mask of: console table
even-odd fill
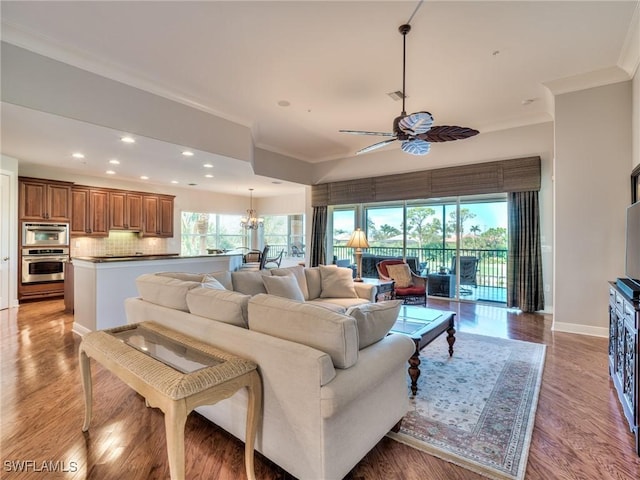
[[[242,388],[248,388],[248,402],[245,447],[245,466],[248,479],[255,480],[254,467],[254,443],[262,402],[261,382],[255,363],[230,354],[180,333],[150,322],[144,322],[108,330],[92,332],[84,337],[79,348],[80,367],[85,398],[85,417],[82,431],[87,432],[92,416],[92,384],[89,357],[93,358],[145,398],[148,406],[157,407],[164,412],[170,476],[172,480],[185,480],[184,429],[188,414],[198,406],[214,404],[229,397]]]
[[[640,456],[640,385],[638,334],[640,326],[640,306],[638,302],[631,299],[620,290],[614,282],[610,282],[609,289],[609,371],[625,416],[635,437],[636,452]]]

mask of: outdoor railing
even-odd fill
[[[479,259],[477,277],[477,286],[506,287],[507,249],[487,249],[463,248],[458,251],[461,256],[471,256]],[[422,274],[431,273],[437,273],[443,267],[448,270],[452,267],[453,259],[456,255],[456,248],[424,248],[406,247],[406,257],[417,257],[419,263]],[[404,250],[400,247],[371,247],[365,250],[364,254],[383,256],[402,257]],[[354,263],[354,248],[333,245],[333,254],[337,260],[348,260]]]

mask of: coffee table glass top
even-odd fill
[[[430,309],[421,307],[403,305],[400,310],[397,320],[391,329],[392,332],[411,334],[442,317],[444,313],[440,311]]]
[[[224,360],[207,354],[170,338],[148,329],[143,326],[137,325],[132,328],[109,333],[133,348],[183,373],[191,373],[201,369],[218,365],[224,362]]]

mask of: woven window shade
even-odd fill
[[[431,198],[438,197],[524,191],[538,191],[541,185],[540,156],[476,164],[377,177],[344,181],[312,186],[312,206],[321,206]]]

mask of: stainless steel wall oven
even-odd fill
[[[41,223],[23,222],[22,227],[22,247],[41,246],[63,246],[68,247],[69,243],[69,224],[63,223]]]
[[[65,264],[69,259],[69,247],[55,248],[22,248],[22,283],[26,284],[44,282],[60,281],[64,280],[64,272]]]

